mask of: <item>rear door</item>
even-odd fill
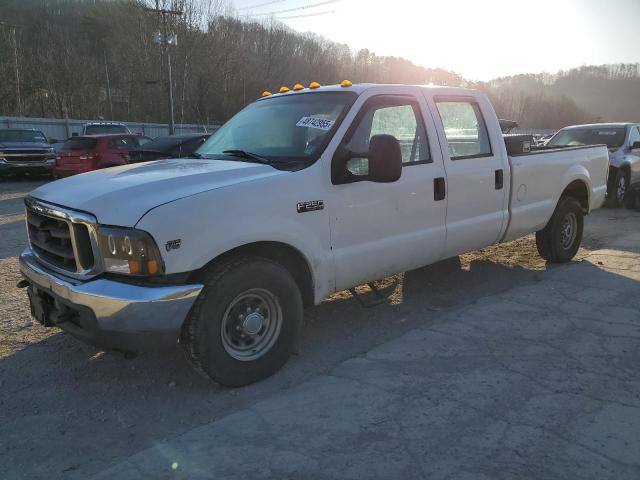
[[[363,94],[353,108],[358,108],[358,113],[342,141],[341,147],[354,152],[367,152],[370,137],[379,134],[393,135],[400,142],[403,160],[402,174],[398,181],[391,183],[375,183],[357,178],[368,174],[368,160],[364,158],[351,158],[346,167],[353,176],[351,183],[331,185],[330,201],[332,229],[332,248],[334,253],[337,289],[342,289],[428,264],[441,258],[444,246],[446,199],[435,192],[434,182],[444,183],[444,170],[433,123],[424,121],[427,108],[424,99],[399,88],[405,94],[391,95]]]
[[[441,143],[447,180],[447,195],[448,201],[446,219],[447,233],[445,256],[449,257],[490,245],[498,241],[508,219],[508,191],[509,169],[503,142],[495,114],[487,100],[479,97],[463,95],[436,95],[428,99],[436,118],[436,126]],[[492,121],[491,130],[487,124],[487,120]]]

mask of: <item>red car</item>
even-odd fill
[[[129,151],[138,149],[151,139],[147,137],[135,134],[102,134],[104,135],[75,136],[68,139],[61,148],[55,162],[53,169],[53,178],[58,178],[114,166],[127,164],[129,160]]]

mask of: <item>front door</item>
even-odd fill
[[[432,124],[423,122],[426,102],[413,95],[373,95],[366,99],[340,145],[352,152],[367,152],[370,137],[380,134],[393,135],[401,145],[403,167],[400,179],[393,183],[376,183],[362,179],[368,172],[368,160],[364,158],[352,158],[346,166],[352,177],[349,183],[331,186],[331,240],[335,263],[337,291],[433,262],[441,258],[445,237],[446,198],[440,198],[438,188],[434,193],[434,182],[444,185],[444,168]]]

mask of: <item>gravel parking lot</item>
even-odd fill
[[[564,267],[548,266],[538,257],[532,235],[504,245],[491,247],[382,281],[383,292],[390,298],[390,304],[371,309],[363,309],[345,292],[338,293],[320,306],[308,310],[305,315],[306,325],[299,352],[279,374],[263,382],[242,389],[230,390],[216,386],[192,372],[178,350],[142,355],[129,360],[118,354],[104,353],[80,343],[55,329],[44,329],[30,318],[25,292],[15,288],[19,275],[16,257],[26,243],[22,202],[23,196],[40,183],[30,181],[0,182],[0,390],[0,460],[5,478],[85,478],[134,453],[247,407],[328,371],[348,359],[362,354],[409,331],[444,318],[450,310],[514,288],[545,281],[546,270]],[[640,244],[633,240],[640,230],[640,212],[602,209],[587,217],[583,247],[576,262],[596,249],[608,248],[640,253]]]

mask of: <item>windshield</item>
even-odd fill
[[[7,142],[35,143],[48,143],[44,135],[40,131],[28,130],[0,130],[0,143]]]
[[[211,136],[209,140],[198,149],[197,153],[205,157],[223,155],[225,151],[245,151],[275,161],[296,161],[313,160],[317,158],[331,138],[351,103],[355,98],[355,94],[348,92],[316,92],[305,94],[289,94],[266,99],[252,103],[236,115]]]
[[[128,129],[124,125],[108,124],[103,125],[87,125],[84,133],[87,135],[101,134],[120,133],[129,133]]]
[[[605,144],[610,148],[618,148],[624,143],[625,133],[625,128],[597,127],[591,127],[587,128],[574,128],[559,131],[546,145],[552,147],[578,146],[589,145]]]

